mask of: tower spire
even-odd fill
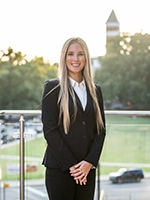
[[[106,22],[106,41],[107,41],[111,38],[118,36],[120,32],[120,24],[118,20],[114,11],[113,9],[107,21]]]

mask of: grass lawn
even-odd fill
[[[103,151],[101,157],[100,162],[110,162],[135,163],[150,163],[150,155],[149,157],[150,147],[149,143],[150,139],[150,118],[140,118],[116,116],[106,116],[107,128],[107,133]],[[27,159],[26,164],[35,165],[37,166],[37,171],[31,172],[25,172],[25,179],[36,179],[44,177],[44,168],[41,164],[44,153],[46,147],[46,143],[43,137],[39,137],[25,143],[25,156],[30,157],[37,158],[37,160]],[[2,169],[3,175],[3,180],[19,179],[19,174],[9,174],[7,168],[9,164],[15,164],[19,162],[17,159],[6,159],[0,158],[0,165]],[[19,156],[19,144],[6,148],[0,149],[0,155],[4,155]],[[101,166],[101,174],[107,174],[110,172],[115,171],[121,167],[111,166]],[[142,168],[146,171],[150,171],[150,168]]]
[[[107,133],[103,151],[101,157],[100,162],[111,162],[132,163],[150,163],[150,155],[149,157],[150,147],[149,143],[150,139],[150,118],[140,118],[128,117],[112,116],[108,116],[106,117],[107,127]],[[101,166],[101,173],[103,174],[107,174],[113,171],[117,171],[120,167],[110,166]],[[146,171],[150,171],[150,168],[143,168],[145,172]]]

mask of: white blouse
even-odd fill
[[[77,94],[81,102],[83,109],[84,110],[85,110],[87,102],[87,94],[85,82],[83,79],[83,81],[79,83],[75,81],[75,80],[70,77],[69,78],[70,82],[73,88]]]

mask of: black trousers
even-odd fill
[[[46,168],[46,175],[45,179],[47,192],[50,200],[92,200],[94,199],[95,181],[95,169],[90,170],[90,171],[87,177],[87,181],[86,185],[84,185],[76,184],[75,180],[74,179],[70,174],[69,170],[64,172],[61,171],[61,169],[51,168]]]

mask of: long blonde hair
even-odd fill
[[[75,97],[75,95],[69,81],[66,63],[66,57],[67,51],[70,45],[76,43],[78,43],[82,48],[84,52],[86,61],[85,66],[83,70],[83,77],[89,90],[91,96],[93,100],[95,110],[97,130],[99,134],[102,127],[103,127],[103,123],[97,98],[95,85],[93,81],[92,71],[91,62],[90,56],[88,48],[86,44],[81,38],[77,37],[78,38],[73,37],[73,38],[68,39],[64,44],[62,48],[60,59],[60,62],[58,70],[58,77],[60,81],[60,90],[58,102],[60,103],[60,111],[59,122],[62,116],[63,118],[63,124],[65,133],[67,134],[69,130],[70,125],[75,119],[77,112],[77,107]],[[73,100],[74,108],[74,115],[72,115],[70,120],[69,109],[69,92],[71,95]]]

